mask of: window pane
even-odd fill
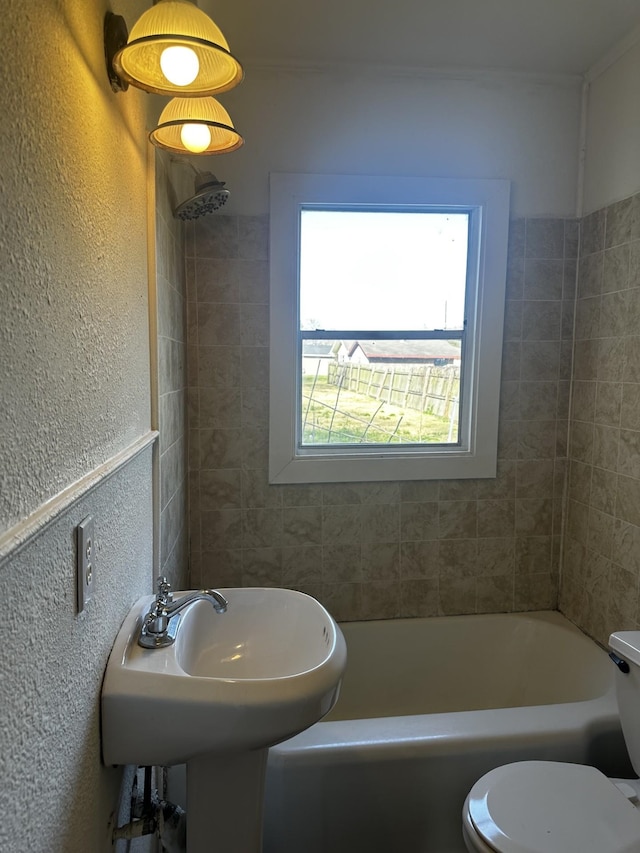
[[[368,210],[303,209],[301,213],[300,276],[300,329],[348,330],[352,329],[389,330],[463,329],[467,263],[469,216],[468,212]]]
[[[336,445],[378,445],[457,444],[459,431],[459,407],[462,340],[312,340],[302,341],[300,417],[301,446]]]
[[[270,180],[270,366],[269,481],[275,483],[322,483],[494,477],[496,472],[498,421],[510,187],[507,181],[271,173]],[[372,367],[388,374],[383,383],[379,374],[363,385],[363,374]],[[360,381],[350,387],[339,375],[360,370]],[[400,387],[398,374],[411,370],[408,384]],[[358,219],[365,223],[364,229],[348,225]],[[451,347],[434,351],[436,341]],[[457,346],[462,357],[450,359]],[[345,351],[332,351],[337,341]]]

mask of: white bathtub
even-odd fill
[[[461,811],[466,794],[476,779],[495,766],[520,759],[551,759],[594,764],[609,775],[632,775],[619,725],[613,685],[613,666],[603,651],[557,612],[374,621],[341,625],[347,641],[348,663],[340,699],[330,715],[307,731],[270,750],[267,777],[264,853],[451,853],[465,850],[461,834]]]

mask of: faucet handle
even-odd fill
[[[165,576],[159,576],[157,582],[157,601],[170,602],[173,600],[173,595],[170,584]]]

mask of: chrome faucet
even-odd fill
[[[181,611],[196,601],[203,600],[209,601],[217,613],[223,613],[227,610],[228,602],[222,594],[214,589],[203,589],[194,591],[174,601],[170,585],[165,577],[158,577],[158,587],[155,602],[144,618],[138,643],[145,648],[158,648],[170,645],[174,642],[176,637]]]

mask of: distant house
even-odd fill
[[[358,340],[337,342],[333,349],[338,361],[343,363],[348,362],[356,364],[429,364],[437,366],[459,365],[461,357],[460,346],[445,340]]]
[[[302,369],[303,375],[310,375],[327,376],[329,362],[335,359],[333,352],[335,341],[331,340],[327,341],[323,340],[304,340],[302,343]]]

